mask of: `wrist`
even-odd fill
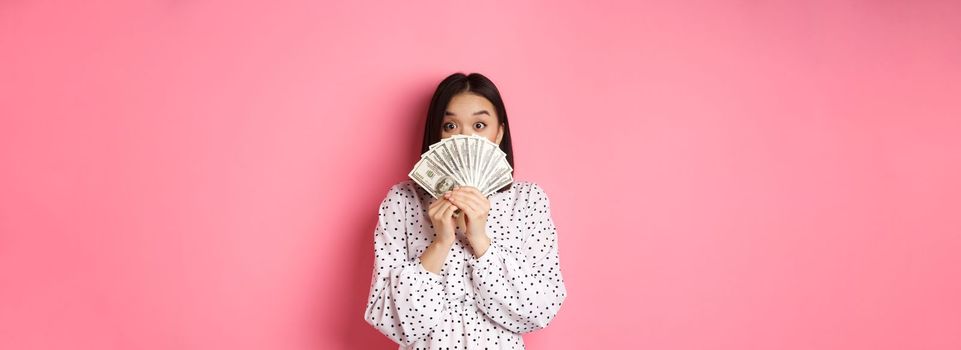
[[[489,236],[486,231],[480,231],[480,233],[468,234],[466,236],[468,240],[472,242],[476,242],[483,241],[490,242],[490,240]]]
[[[450,249],[453,246],[455,242],[455,237],[444,236],[442,237],[438,237],[434,239],[433,244],[443,247]]]

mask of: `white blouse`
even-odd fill
[[[400,349],[525,349],[521,334],[547,327],[560,308],[567,295],[559,264],[557,236],[546,193],[535,183],[515,180],[509,190],[492,194],[489,198],[491,205],[487,225],[491,245],[480,258],[474,256],[461,227],[455,228],[457,239],[450,251],[439,275],[425,269],[419,258],[436,236],[427,212],[428,207],[436,200],[410,179],[392,186],[381,203],[374,238],[375,261],[365,319],[371,325],[400,345]]]

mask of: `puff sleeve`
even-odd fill
[[[406,220],[408,207],[407,202],[411,196],[404,187],[393,186],[380,204],[378,221],[374,233],[374,250],[375,260],[368,301],[365,312],[366,322],[400,345],[407,346],[425,338],[443,319],[443,313],[447,307],[443,289],[443,277],[425,269],[418,257],[408,258],[407,248]]]
[[[471,259],[469,263],[472,267],[471,282],[478,299],[478,308],[498,324],[515,333],[520,334],[547,327],[560,308],[567,295],[559,263],[557,234],[551,215],[549,200],[545,192],[537,184],[532,184],[527,200],[524,216],[515,229],[522,230],[521,235],[525,238],[519,250],[511,250],[493,237],[490,246],[482,256]]]

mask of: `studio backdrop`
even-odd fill
[[[452,72],[480,72],[497,83],[509,114],[517,179],[536,182],[550,198],[568,297],[549,327],[524,335],[529,349],[891,349],[960,349],[961,341],[961,1],[791,1],[426,1],[422,2],[158,0],[112,1],[9,0],[0,2],[0,349],[397,349],[363,319],[374,261],[373,239],[378,207],[391,185],[404,180],[419,156],[427,105],[438,82]]]

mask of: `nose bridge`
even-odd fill
[[[467,124],[469,125],[465,125],[461,123],[458,123],[458,125],[455,130],[450,130],[451,134],[469,136],[476,135],[478,131],[474,129],[473,125]]]

